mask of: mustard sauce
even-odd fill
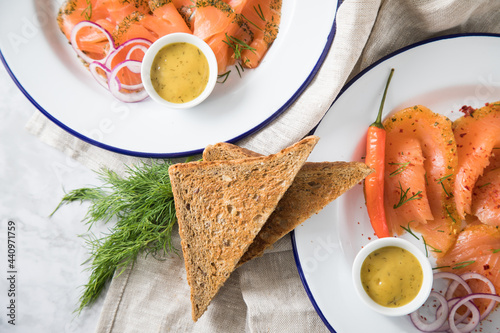
[[[374,251],[365,260],[362,265],[361,272],[361,281],[364,288],[368,295],[377,303],[386,307],[399,307],[409,303],[416,297],[422,287],[423,279],[423,271],[421,266],[416,257],[408,251],[399,247],[393,246],[387,246]]]
[[[151,73],[151,80],[154,88],[159,95],[164,99],[173,103],[183,103],[191,101],[200,95],[206,87],[209,77],[209,65],[205,56],[198,47],[192,44],[183,42],[169,44],[162,48],[155,57],[152,64]]]

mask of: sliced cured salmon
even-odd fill
[[[78,23],[84,20],[89,20],[93,14],[91,10],[95,4],[95,0],[67,0],[59,9],[57,19],[58,24],[60,29],[69,41],[71,33],[74,26]],[[100,17],[97,19],[101,19],[104,17]]]
[[[152,11],[152,15],[147,15],[142,19],[141,23],[145,28],[153,33],[155,40],[165,35],[178,32],[191,33],[191,31],[186,22],[173,3],[168,3],[160,7],[154,8],[156,9]]]
[[[193,34],[203,39],[209,45],[216,55],[218,66],[218,70],[219,74],[223,74],[230,65],[234,64],[236,58],[235,53],[235,46],[231,39],[235,36],[236,32],[239,31],[241,24],[240,17],[229,4],[221,0],[211,1],[213,2],[203,1],[197,2],[197,7],[193,16],[194,20],[193,30]]]
[[[198,1],[196,11],[194,15],[195,19],[195,23],[193,29],[193,34],[205,40],[217,34],[225,31],[228,27],[236,18],[236,14],[230,5],[221,0],[217,0],[213,1]]]
[[[500,227],[500,147],[495,147],[489,161],[489,165],[485,168],[484,173],[478,180],[475,185],[473,192],[471,210],[473,215],[477,217],[482,223],[495,226]]]
[[[500,272],[498,268],[500,264],[500,231],[495,227],[482,224],[474,224],[466,227],[458,236],[456,242],[449,252],[437,260],[437,265],[441,270],[455,273],[460,275],[469,272],[473,272],[478,273],[488,278],[495,286],[496,290],[500,290]],[[472,280],[468,282],[474,292],[481,292],[488,293],[490,292],[484,283]],[[490,301],[478,300],[474,300],[482,313]]]
[[[385,206],[388,223],[393,233],[400,234],[409,226],[423,235],[426,243],[438,256],[443,255],[452,245],[456,238],[460,225],[454,204],[451,195],[454,184],[454,173],[457,165],[456,148],[451,121],[444,116],[433,112],[424,106],[417,105],[397,112],[383,122],[387,132],[385,164]]]
[[[495,147],[500,147],[500,102],[489,104],[466,115],[456,120],[453,124],[453,128],[456,140],[458,153],[458,166],[454,190],[454,194],[457,210],[460,217],[464,218],[467,214],[471,214],[472,196],[475,184],[489,163],[490,157]]]
[[[131,39],[143,38],[153,42],[164,35],[176,32],[193,33],[207,42],[216,54],[220,73],[224,73],[227,67],[240,60],[243,66],[255,68],[277,36],[281,17],[281,0],[213,0],[209,1],[179,0],[67,0],[60,8],[57,20],[61,30],[69,40],[73,29],[79,22],[86,20],[97,24],[112,35],[116,47]],[[106,54],[107,38],[101,31],[89,28],[79,32],[78,47],[93,59]]]
[[[242,63],[245,67],[254,68],[258,66],[270,47],[277,37],[279,29],[279,25],[281,20],[281,12],[282,0],[248,0],[242,11],[242,15],[252,24],[248,25],[253,37],[251,43],[249,43],[250,48],[243,50],[241,55]]]
[[[281,0],[96,0],[66,0],[59,9],[57,20],[60,29],[69,41],[77,55],[100,84],[112,92],[114,96],[123,101],[130,102],[139,101],[147,97],[147,93],[135,94],[143,89],[140,72],[140,63],[147,48],[160,37],[177,32],[194,34],[203,39],[214,51],[217,61],[219,75],[228,75],[227,67],[239,60],[240,64],[237,69],[240,74],[244,66],[256,67],[277,35],[281,12]],[[122,47],[128,43],[134,43],[130,47],[132,54]],[[260,19],[257,24],[249,20],[246,16],[255,20]],[[245,55],[245,51],[251,51],[253,55]],[[126,96],[133,91],[134,96]],[[149,42],[145,47],[143,40]]]
[[[426,224],[428,220],[432,220],[433,216],[428,199],[426,184],[424,162],[424,158],[420,142],[417,138],[412,135],[403,135],[398,130],[394,131],[388,130],[386,142],[385,191],[386,213],[390,228],[393,232],[400,234],[403,230],[400,225],[404,226],[411,221],[417,223]],[[413,199],[403,204],[399,204],[405,191],[407,191],[407,199],[413,196]]]
[[[155,41],[158,37],[154,32],[150,30],[145,26],[143,21],[147,16],[139,11],[135,11],[126,16],[122,20],[117,23],[113,31],[111,32],[116,46],[120,45],[125,42],[132,39],[139,38],[143,38],[151,41]]]
[[[236,60],[240,60],[242,66],[253,68],[257,67],[278,34],[281,17],[281,0],[215,0],[213,1],[197,1],[195,11],[193,15],[193,33],[206,41],[216,53],[220,74],[224,73],[229,65],[234,64]]]

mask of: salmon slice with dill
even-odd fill
[[[279,27],[281,19],[281,14],[282,0],[248,0],[245,5],[242,11],[242,14],[246,20],[251,23],[248,26],[251,32],[252,40],[249,44],[249,47],[241,52],[241,58],[243,66],[250,68],[254,68],[258,66],[266,53],[277,37],[279,31]]]
[[[482,223],[495,226],[500,227],[500,147],[495,147],[490,158],[489,165],[485,169],[483,174],[476,183],[473,191],[471,211],[473,215],[477,217]]]
[[[194,14],[196,6],[196,0],[172,0],[172,2],[176,8],[177,10],[184,20],[186,24],[192,32],[193,28],[194,20]]]
[[[458,168],[455,185],[454,194],[457,209],[460,217],[464,218],[467,214],[471,214],[472,198],[472,194],[476,183],[490,162],[490,158],[494,148],[500,147],[500,102],[489,104],[466,115],[456,120],[453,124],[453,128],[457,144],[458,154]]]
[[[401,234],[410,228],[421,233],[426,244],[436,256],[441,256],[452,246],[458,233],[459,223],[451,193],[454,185],[455,171],[457,163],[455,142],[450,119],[434,112],[423,106],[418,105],[397,112],[383,122],[387,132],[385,164],[385,207],[388,225],[392,233]]]
[[[104,14],[106,18],[111,24],[115,25],[119,22],[123,21],[126,17],[130,15],[134,12],[138,12],[144,15],[148,15],[150,12],[150,10],[148,2],[144,0],[95,0],[95,3],[92,9],[92,14],[90,20],[96,22],[96,20],[100,18],[96,17],[94,13],[100,13]]]
[[[152,15],[146,15],[140,22],[140,24],[154,35],[154,40],[166,35],[179,32],[191,34],[191,31],[186,22],[173,3],[167,3],[152,10]]]
[[[470,272],[478,273],[488,278],[494,285],[497,291],[500,290],[500,232],[496,227],[477,223],[468,226],[459,234],[455,244],[445,255],[437,259],[436,265],[443,271],[448,271],[459,275]],[[490,293],[489,289],[482,282],[474,280],[467,281],[474,292],[485,293]],[[482,313],[490,302],[490,300],[473,300],[479,308]]]
[[[403,230],[400,225],[406,226],[408,222],[420,223],[424,224],[433,219],[433,215],[430,206],[427,193],[425,174],[424,161],[420,140],[413,135],[402,135],[398,125],[395,131],[387,130],[386,148],[385,185],[385,209],[390,228],[393,233],[401,234]],[[406,191],[406,201],[402,198]]]
[[[91,21],[102,27],[112,35],[116,47],[131,39],[138,38],[143,38],[153,42],[164,35],[176,32],[192,33],[184,19],[175,6],[174,2],[163,0],[148,1],[144,0],[67,0],[60,8],[57,19],[60,29],[69,40],[73,27],[81,21]],[[101,54],[106,54],[109,42],[105,35],[100,30],[90,27],[81,29],[78,34],[78,47],[93,58],[98,59]],[[178,0],[176,3],[180,6],[187,2]]]
[[[219,75],[226,72],[227,67],[235,63],[234,51],[231,47],[231,41],[230,36],[233,36],[236,31],[238,31],[240,22],[239,17],[230,5],[221,0],[213,1],[197,1],[195,11],[193,15],[194,24],[193,25],[193,34],[204,40],[211,48],[214,52],[217,59]]]
[[[98,19],[106,18],[107,13],[98,11],[94,12],[93,9],[95,5],[96,0],[68,0],[62,4],[58,11],[57,20],[58,25],[61,31],[66,37],[69,41],[73,27],[80,22],[86,20],[90,20],[93,14]]]
[[[212,1],[197,1],[193,17],[193,33],[207,42],[215,53],[218,60],[219,74],[225,73],[228,66],[233,65],[236,61],[240,61],[241,65],[248,68],[254,68],[258,66],[262,58],[276,38],[278,33],[281,16],[281,0],[216,0]]]

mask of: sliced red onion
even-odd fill
[[[117,77],[118,74],[120,70],[126,67],[127,68],[132,72],[138,74],[140,74],[141,70],[141,62],[133,60],[127,60],[117,65],[113,68],[112,73],[113,77]],[[143,82],[133,85],[123,84],[125,83],[119,83],[121,84],[121,88],[119,89],[136,90],[141,89],[144,87],[142,83]]]
[[[447,320],[446,321],[437,331],[448,331],[450,328],[448,320],[449,320],[448,315],[448,313],[445,313],[444,310],[448,311],[461,299],[459,298],[455,298],[448,300],[448,309],[441,309],[441,306],[438,310],[438,313],[445,316]],[[457,325],[461,323],[471,314],[471,310],[467,307],[467,311],[458,317],[455,315],[454,319],[455,325]]]
[[[147,46],[148,49],[152,44],[149,40],[142,38],[135,38],[127,41],[118,46],[114,51],[109,54],[106,60],[105,64],[109,69],[115,56],[119,53],[126,47],[131,45],[132,44],[142,45]]]
[[[469,272],[461,275],[461,278],[466,281],[473,279],[475,279],[479,280],[483,282],[489,287],[491,295],[492,294],[496,294],[496,289],[494,285],[489,279],[479,273]],[[488,306],[485,310],[481,315],[481,319],[479,320],[482,320],[488,316],[495,306],[496,302],[492,300]]]
[[[139,50],[143,51],[144,55],[146,53],[148,48],[142,45],[134,45],[128,52],[125,58],[126,60],[130,60],[130,58],[133,52],[137,50]]]
[[[95,61],[94,61],[89,64],[89,70],[98,83],[105,88],[108,89],[108,82],[111,71],[104,65],[99,62]],[[102,70],[105,74],[107,76],[104,77],[100,74],[97,71],[98,68]]]
[[[134,85],[140,87],[137,89],[129,89],[130,85],[121,84],[117,76],[118,73],[121,69],[126,67],[130,70],[136,74],[138,69],[140,73],[141,62],[132,60],[126,60],[115,66],[111,72],[110,77],[108,81],[109,85],[109,89],[114,97],[124,102],[136,102],[141,101],[148,97],[148,94],[144,88],[142,84]],[[126,93],[120,91],[121,89],[134,90]]]
[[[472,301],[469,301],[458,304],[460,301],[453,306],[450,310],[448,321],[449,330],[454,333],[468,333],[476,329],[479,324],[480,320],[480,314],[479,310]],[[455,316],[456,312],[461,306],[465,306],[468,308],[467,313],[472,313],[472,318],[469,319],[467,324],[458,327],[458,325],[464,321],[452,320]]]
[[[450,300],[453,296],[454,291],[455,291],[459,284],[463,286],[469,294],[473,292],[472,291],[470,287],[463,278],[462,278],[456,274],[448,272],[439,272],[434,274],[434,280],[443,279],[448,279],[453,281],[449,286],[445,294],[445,298]]]
[[[450,310],[449,316],[449,322],[450,328],[453,333],[461,333],[470,332],[476,328],[480,321],[481,317],[479,311],[475,305],[471,301],[474,299],[490,299],[495,302],[500,302],[500,296],[494,294],[478,293],[474,293],[466,296],[460,299]],[[458,328],[454,320],[450,320],[454,318],[456,312],[462,305],[466,305],[471,311],[473,316],[467,325],[462,327]],[[471,306],[467,304],[473,305]]]
[[[410,314],[410,317],[415,327],[424,332],[431,332],[435,331],[444,325],[448,317],[448,313],[449,311],[448,307],[448,303],[444,296],[435,291],[431,291],[429,298],[433,297],[437,299],[441,304],[440,309],[442,310],[436,312],[436,319],[432,322],[425,322],[422,320],[418,310]]]
[[[98,62],[102,64],[105,64],[108,58],[109,54],[115,50],[114,44],[114,40],[111,34],[105,29],[98,24],[90,21],[81,21],[74,26],[71,32],[70,42],[77,55],[83,59],[86,63]],[[78,47],[77,38],[76,38],[79,31],[85,27],[91,27],[99,30],[104,33],[109,42],[109,48],[108,52],[104,58],[100,59],[94,59],[90,57],[85,53]]]

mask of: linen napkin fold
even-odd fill
[[[276,244],[275,249],[245,264],[234,272],[215,298],[204,315],[194,324],[191,319],[189,293],[182,256],[168,255],[166,260],[159,261],[150,256],[141,258],[112,281],[107,292],[97,329],[97,333],[125,332],[323,332],[327,330],[305,293],[295,266],[289,238],[285,238]],[[317,125],[345,83],[361,70],[382,57],[406,45],[432,37],[454,33],[475,32],[489,32],[500,33],[500,2],[491,0],[473,1],[452,0],[434,1],[391,0],[367,0],[363,1],[345,0],[340,6],[337,13],[335,39],[324,63],[309,87],[291,107],[263,130],[238,142],[244,147],[266,154],[273,153],[299,140]],[[76,160],[93,169],[106,167],[123,174],[124,166],[136,164],[139,158],[113,153],[85,143],[63,131],[38,112],[27,125],[27,129],[45,142],[59,149]],[[175,233],[174,244],[180,250],[180,239]]]

